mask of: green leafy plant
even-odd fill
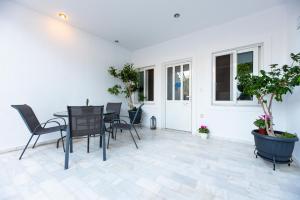
[[[239,73],[236,78],[243,91],[246,95],[255,96],[262,108],[265,115],[269,117],[270,123],[265,117],[265,123],[267,134],[271,136],[275,136],[273,127],[273,123],[272,104],[274,99],[278,102],[283,102],[283,96],[287,94],[292,92],[295,87],[300,85],[300,69],[299,65],[300,57],[300,53],[296,54],[291,53],[290,56],[292,60],[292,65],[284,65],[280,67],[276,64],[269,65],[271,69],[268,73],[264,70],[260,70],[260,75],[254,75],[250,73]]]
[[[128,63],[124,65],[122,69],[117,69],[114,67],[110,67],[108,70],[109,74],[115,78],[119,79],[122,83],[124,85],[121,85],[117,84],[110,88],[108,88],[108,92],[114,95],[124,94],[126,98],[128,101],[128,105],[130,109],[134,109],[132,95],[138,90],[139,78],[139,74],[137,70],[134,67],[132,63]]]
[[[254,125],[259,128],[261,129],[265,129],[266,128],[265,123],[266,122],[262,119],[258,119],[254,121]]]
[[[270,120],[269,116],[265,115],[263,115],[258,118],[260,119],[256,119],[254,122],[254,125],[259,128],[262,129],[266,129],[266,126],[265,121],[266,119],[268,124],[270,127]]]
[[[283,138],[294,138],[298,136],[296,134],[292,134],[287,132],[285,132],[281,134],[276,134],[276,136]]]
[[[202,124],[198,130],[199,133],[203,133],[208,134],[210,132],[207,126],[203,125]]]

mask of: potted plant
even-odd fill
[[[210,132],[207,126],[203,125],[202,124],[198,130],[199,134],[202,139],[208,139],[209,132]]]
[[[266,135],[267,133],[266,129],[265,120],[267,120],[267,123],[270,124],[270,120],[269,116],[265,115],[260,116],[258,119],[257,118],[254,122],[254,124],[257,128],[258,126],[258,132],[261,134]]]
[[[129,109],[128,111],[131,123],[138,109],[134,106],[133,101],[133,94],[138,90],[139,86],[139,74],[137,70],[134,67],[132,63],[128,63],[124,65],[122,69],[117,69],[114,67],[110,67],[108,70],[109,74],[115,78],[119,79],[121,81],[122,85],[117,84],[110,88],[108,88],[108,92],[114,95],[124,94],[126,99],[127,99]],[[140,110],[135,121],[135,123],[140,123],[142,112],[141,108]]]
[[[273,162],[273,168],[275,171],[275,163],[286,163],[290,164],[292,161],[292,155],[295,143],[298,139],[297,135],[279,131],[275,131],[273,125],[274,118],[273,117],[272,107],[273,101],[282,102],[283,100],[283,96],[292,92],[295,87],[300,85],[300,69],[299,65],[300,57],[300,53],[296,54],[292,53],[290,56],[293,61],[291,65],[284,65],[280,67],[276,64],[270,65],[270,71],[261,70],[259,75],[254,75],[250,73],[240,73],[236,78],[244,91],[241,91],[247,95],[256,97],[266,117],[264,119],[265,127],[267,135],[258,134],[258,130],[253,130],[252,133],[254,137],[256,149],[256,155]]]

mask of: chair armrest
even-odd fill
[[[112,121],[113,123],[118,122],[118,123],[123,122],[126,124],[131,124],[126,121],[121,119],[116,119]]]
[[[45,122],[46,123],[53,121],[56,121],[57,123],[56,119],[59,119],[63,121],[65,126],[67,125],[66,122],[66,120],[64,118],[60,117],[54,117],[56,118],[52,118]]]
[[[34,134],[39,127],[44,128],[45,128],[47,124],[51,123],[55,123],[59,126],[61,127],[61,124],[59,122],[52,120],[50,121],[49,119],[47,122],[39,124],[40,125],[36,126],[33,132]]]

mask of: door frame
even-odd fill
[[[162,82],[161,80],[162,85],[161,94],[162,99],[161,100],[161,120],[162,128],[165,128],[166,130],[166,111],[167,91],[167,75],[166,71],[168,67],[173,66],[179,64],[189,63],[190,65],[190,86],[189,91],[190,89],[190,95],[192,98],[190,101],[191,111],[190,116],[191,114],[191,123],[190,121],[191,131],[187,133],[193,133],[193,111],[192,113],[193,107],[193,91],[192,87],[193,83],[193,59],[192,57],[188,57],[188,58],[181,59],[164,62],[162,65],[161,71],[162,77],[161,76]]]

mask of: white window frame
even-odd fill
[[[241,101],[237,100],[237,93],[238,95],[237,85],[238,81],[235,78],[237,74],[237,54],[240,53],[246,52],[253,51],[253,73],[254,75],[258,75],[262,61],[263,44],[259,43],[260,44],[256,44],[237,48],[218,52],[212,54],[213,71],[212,76],[213,74],[212,81],[212,104],[215,105],[219,105],[240,106],[257,106],[258,102],[256,98],[254,97],[252,98],[254,99],[249,101],[245,100]],[[224,101],[217,101],[216,98],[216,57],[224,55],[228,55],[229,54],[233,55],[232,56],[232,81],[231,85],[232,93],[232,100]]]
[[[155,100],[155,66],[153,65],[154,66],[143,67],[138,69],[139,72],[144,72],[144,94],[145,98],[148,90],[148,84],[146,75],[146,71],[149,70],[153,69],[154,70],[153,73],[153,99],[152,101],[144,100],[143,102],[147,104],[154,104]],[[137,93],[136,102],[138,102],[138,95]]]

